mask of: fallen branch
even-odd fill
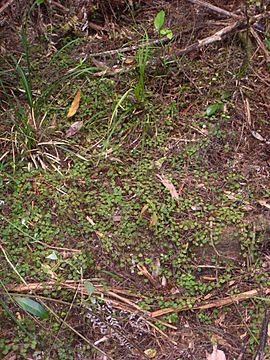
[[[165,37],[158,39],[152,40],[154,41],[150,41],[143,43],[143,42],[132,46],[126,47],[100,52],[88,54],[88,57],[103,57],[115,55],[115,54],[129,52],[137,50],[140,48],[149,47],[155,47],[163,45],[171,41],[166,35]]]
[[[249,299],[256,296],[261,296],[262,292],[266,295],[270,294],[270,288],[267,288],[262,290],[260,289],[255,289],[248,291],[235,295],[229,296],[222,299],[218,299],[208,303],[204,303],[199,305],[196,305],[191,308],[187,306],[180,308],[174,308],[172,307],[155,311],[151,313],[151,317],[156,317],[171,313],[182,311],[191,310],[198,310],[202,309],[206,310],[206,309],[222,307],[224,306],[233,304],[233,303]]]
[[[222,40],[230,34],[231,34],[238,30],[242,30],[246,25],[246,22],[241,19],[223,28],[212,35],[197,41],[197,42],[192,44],[186,48],[180,49],[174,53],[171,57],[178,57],[178,56],[187,54],[194,51],[197,51],[206,46],[220,41]]]
[[[210,10],[211,11],[215,12],[224,16],[230,17],[239,18],[239,15],[236,14],[228,11],[216,6],[211,4],[204,1],[198,0],[186,0],[189,2],[199,6],[204,7]]]
[[[174,326],[158,319],[152,319],[149,312],[142,309],[137,305],[129,299],[119,295],[116,292],[124,294],[130,296],[139,296],[132,294],[127,291],[120,289],[110,288],[103,289],[102,285],[93,284],[97,291],[102,293],[102,299],[109,304],[115,308],[119,309],[123,311],[134,311],[138,312],[142,314],[146,317],[146,323],[162,336],[171,342],[172,344],[176,345],[178,344],[149,320],[151,319],[160,323],[164,326],[172,329],[177,330],[178,329]],[[83,294],[87,296],[89,295],[88,292],[81,281],[68,280],[63,283],[56,283],[53,281],[48,281],[45,283],[31,283],[22,285],[12,286],[8,286],[7,289],[12,292],[41,291],[45,289],[51,289],[55,286],[60,286]],[[111,299],[113,298],[118,300]]]
[[[223,40],[230,35],[242,30],[247,26],[247,21],[245,17],[238,17],[237,15],[238,20],[217,31],[216,33],[200,40],[198,40],[194,43],[184,48],[175,51],[171,54],[166,56],[164,59],[166,61],[173,61],[179,57],[179,56],[186,55],[194,51],[197,51],[206,46]],[[124,52],[128,52],[133,51],[139,48],[150,46],[158,46],[166,43],[170,41],[166,36],[164,38],[144,43],[142,43],[129,47],[120,48],[97,53],[93,53],[88,55],[88,57],[104,57]],[[95,76],[114,76],[118,74],[126,73],[132,70],[135,66],[131,66],[127,67],[112,69],[106,69],[100,72],[93,74]],[[249,26],[270,15],[270,11],[260,14],[256,15],[249,19]],[[161,59],[156,59],[148,61],[147,65],[156,65]],[[174,40],[179,37],[177,34],[174,38]],[[196,1],[194,0],[186,0],[189,1]],[[208,3],[200,2],[204,4]],[[231,15],[229,16],[236,17]]]

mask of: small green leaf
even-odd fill
[[[166,35],[169,40],[172,40],[173,36],[173,34],[172,30],[169,29],[168,33]]]
[[[87,279],[84,283],[84,285],[88,293],[88,296],[91,298],[94,291],[96,290],[93,284],[88,280]]]
[[[208,106],[206,110],[206,114],[207,116],[211,116],[215,114],[220,108],[220,104],[218,103],[214,103],[216,104],[212,104]]]
[[[163,28],[160,30],[160,34],[166,36],[167,36],[167,37],[170,41],[173,37],[173,33],[172,30],[171,30],[167,28]]]
[[[55,251],[54,250],[51,254],[46,257],[48,259],[53,260],[57,260],[58,258],[58,257]]]
[[[164,23],[165,19],[165,11],[163,10],[161,10],[156,16],[154,20],[154,25],[157,32],[159,33]]]
[[[38,317],[42,319],[47,319],[49,314],[47,310],[41,305],[37,302],[29,298],[23,297],[14,297],[14,300],[20,305],[22,309],[29,313]]]
[[[39,5],[43,4],[44,2],[44,0],[36,0],[36,4]]]

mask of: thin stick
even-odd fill
[[[262,360],[267,359],[263,356],[265,355],[265,351],[264,351],[267,344],[268,334],[268,328],[270,317],[270,309],[268,308],[265,309],[265,314],[261,329],[260,334],[260,340],[258,348],[254,357],[254,360]]]
[[[189,2],[199,6],[204,7],[212,11],[225,16],[230,17],[239,18],[239,15],[236,14],[223,9],[219,7],[213,5],[204,1],[198,0],[186,0]]]
[[[214,308],[222,307],[228,305],[241,301],[251,299],[249,298],[255,297],[260,295],[261,291],[260,289],[254,289],[239,294],[226,297],[222,299],[218,299],[213,301],[209,303],[204,303],[199,305],[195,305],[191,308],[187,306],[180,308],[172,308],[174,307],[159,310],[152,312],[150,316],[152,317],[156,317],[171,313],[182,311],[191,310],[207,309]],[[266,295],[270,294],[270,288],[265,288],[267,289],[263,289],[265,295]]]
[[[128,47],[126,47],[100,52],[89,54],[88,53],[88,57],[101,57],[114,55],[120,53],[129,52],[137,50],[142,47],[149,47],[153,46],[153,47],[162,45],[167,43],[171,41],[166,35],[165,37],[151,41],[145,42]]]
[[[6,252],[2,245],[0,243],[0,248],[2,251],[6,260],[10,266],[20,279],[27,287],[27,284],[23,277],[20,274],[12,263],[8,257]]]

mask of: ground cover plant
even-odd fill
[[[0,355],[4,359],[269,359],[269,318],[270,268],[269,237],[270,230],[269,147],[269,8],[264,2],[172,1],[96,1],[80,2],[14,1],[0,5],[1,30],[0,127],[1,154],[0,159],[1,293],[1,320]]]

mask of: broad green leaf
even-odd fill
[[[42,319],[47,319],[49,314],[48,312],[42,305],[35,301],[29,298],[23,297],[14,297],[14,300],[20,305],[22,309],[29,313],[38,317]]]
[[[165,11],[163,10],[161,10],[156,16],[154,20],[154,25],[157,32],[161,32],[160,31],[164,23],[165,19]]]
[[[214,103],[214,104],[209,105],[206,110],[206,114],[207,116],[211,116],[215,114],[221,107],[222,106],[218,103]]]
[[[93,284],[88,280],[87,279],[84,283],[84,285],[88,293],[88,296],[91,298],[94,291],[96,290]]]

